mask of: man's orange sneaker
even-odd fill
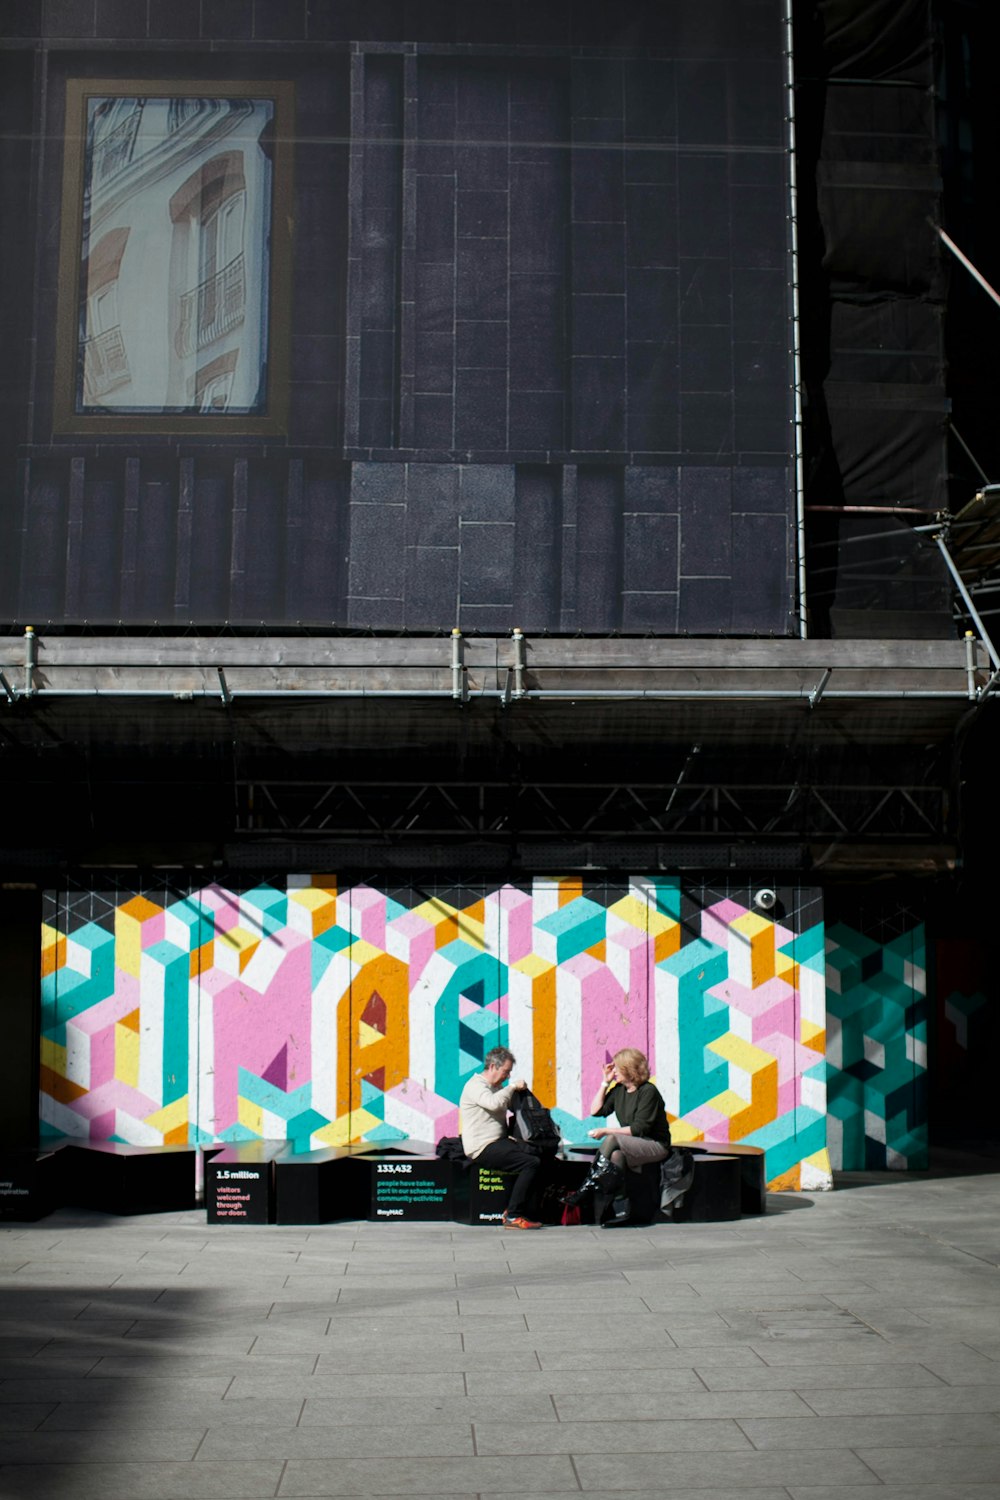
[[[523,1230],[529,1230],[540,1229],[542,1226],[540,1222],[533,1221],[521,1216],[508,1216],[505,1212],[502,1218],[502,1227]]]

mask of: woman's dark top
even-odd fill
[[[600,1109],[595,1113],[604,1118],[614,1112],[621,1126],[628,1126],[633,1136],[650,1139],[669,1145],[671,1140],[664,1101],[655,1085],[648,1081],[641,1084],[631,1093],[621,1084],[617,1084],[607,1093]]]

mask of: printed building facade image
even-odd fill
[[[996,670],[988,607],[1000,556],[996,438],[965,330],[999,313],[963,262],[990,277],[990,235],[967,190],[986,170],[959,59],[979,20],[924,1],[869,6],[863,24],[846,0],[443,4],[26,4],[11,8],[0,60],[5,243],[0,518],[0,952],[8,1030],[0,1127],[7,1146],[69,1138],[146,1146],[281,1141],[296,1149],[456,1135],[460,1090],[493,1045],[507,1045],[569,1141],[583,1139],[601,1066],[624,1045],[646,1052],[677,1142],[760,1145],[773,1189],[828,1189],[837,1171],[926,1169],[933,1148],[997,1141],[988,1104],[999,1009],[990,956]]]

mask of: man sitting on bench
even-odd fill
[[[514,1182],[508,1206],[502,1217],[502,1226],[511,1229],[539,1229],[542,1224],[528,1216],[536,1177],[542,1164],[540,1156],[527,1146],[510,1138],[507,1133],[507,1117],[509,1101],[514,1092],[529,1087],[523,1079],[507,1083],[516,1058],[505,1047],[495,1047],[486,1054],[482,1072],[473,1075],[464,1086],[460,1099],[462,1145],[466,1155],[478,1165],[500,1173],[514,1174]]]

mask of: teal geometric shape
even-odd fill
[[[386,921],[389,922],[400,916],[405,915],[407,911],[406,907],[392,898],[386,896]]]
[[[242,916],[241,924],[256,935],[271,936],[287,926],[288,892],[269,886],[259,886],[242,894],[240,900]]]
[[[311,1106],[311,1082],[302,1085],[298,1088],[287,1092],[261,1078],[240,1065],[237,1070],[237,1093],[249,1102],[276,1115],[287,1122],[301,1114],[303,1110]]]
[[[727,1087],[728,1063],[709,1049],[709,1045],[729,1030],[729,1006],[708,991],[727,977],[728,957],[725,950],[704,939],[697,939],[659,963],[656,968],[675,976],[677,988],[678,1052],[677,1058],[679,1114],[687,1114]]]
[[[561,964],[605,939],[607,915],[606,909],[588,898],[580,896],[572,900],[565,905],[536,922],[536,930],[552,936],[555,940],[555,962]]]
[[[805,1158],[826,1148],[826,1119],[824,1115],[804,1106],[799,1106],[746,1137],[742,1143],[762,1147],[765,1151],[765,1176],[768,1181],[774,1180],[790,1170]]]
[[[885,971],[912,987],[912,983],[907,977],[907,967],[916,968],[926,973],[926,934],[924,924],[921,923],[884,946],[882,964]]]
[[[384,1118],[385,1098],[384,1091],[362,1078],[361,1083],[361,1107],[368,1112]]]
[[[384,1119],[385,1111],[385,1094],[378,1090],[375,1095],[369,1099],[367,1104],[362,1097],[362,1108],[369,1114],[378,1119]]]
[[[400,1128],[387,1124],[383,1124],[365,1132],[362,1138],[367,1142],[392,1142],[408,1138],[406,1132]]]
[[[860,984],[863,978],[875,971],[874,959],[879,953],[879,945],[843,923],[837,923],[828,930],[827,936],[835,946],[826,954],[826,965],[828,976],[828,998],[839,991],[841,995]],[[830,977],[833,973],[838,976],[838,984],[833,984]]]
[[[331,1122],[327,1118],[311,1108],[298,1114],[287,1120],[287,1137],[294,1142],[301,1142],[309,1139],[315,1131],[321,1130]]]
[[[945,1005],[947,1009],[958,1013],[968,1018],[980,1010],[987,1002],[986,996],[980,990],[968,996],[956,990],[948,995],[945,1000]]]
[[[505,1028],[496,1012],[489,1010],[479,1010],[459,1018],[459,1040],[460,1050],[479,1059],[477,1066],[481,1067],[485,1054],[493,1046],[502,1045],[499,1038]]]
[[[144,950],[142,965],[157,964],[163,970],[163,1036],[161,1098],[164,1105],[182,1098],[188,1093],[189,1019],[190,953],[171,942],[161,941]]]
[[[221,1131],[216,1135],[216,1140],[232,1144],[261,1140],[261,1137],[240,1123],[235,1123]]]
[[[211,910],[203,905],[199,898],[192,895],[165,907],[165,913],[185,927],[188,933],[187,947],[189,952],[195,950],[212,940],[214,929]]]
[[[72,943],[89,951],[91,976],[63,967],[43,977],[41,984],[41,1032],[61,1045],[65,1045],[67,1022],[101,1000],[108,998],[114,991],[114,964],[115,936],[91,922],[72,934]]]
[[[826,958],[826,935],[824,923],[819,922],[781,946],[777,951],[792,958],[798,965],[820,973],[824,973]]]
[[[438,950],[437,959],[452,966],[452,974],[443,988],[435,1007],[435,1073],[434,1090],[439,1096],[456,1102],[467,1078],[481,1067],[482,1054],[467,1053],[462,1043],[459,1011],[461,999],[473,994],[482,1006],[490,1005],[507,992],[507,967],[494,956],[457,938]],[[507,1030],[506,1023],[497,1024],[496,1013],[489,1013],[494,1027],[495,1045],[505,1045]]]
[[[482,1069],[482,1059],[460,1049],[457,1058],[459,1074],[463,1080],[463,1087],[466,1080]],[[456,1103],[460,1089],[453,1097]],[[441,1097],[449,1097],[444,1095]]]
[[[356,940],[355,935],[343,928],[335,925],[312,940],[311,947],[311,981],[314,991],[325,973],[335,954],[343,949],[352,945]]]
[[[655,900],[658,911],[675,920],[680,920],[682,899],[681,884],[678,878],[653,879],[652,885],[655,892]]]

